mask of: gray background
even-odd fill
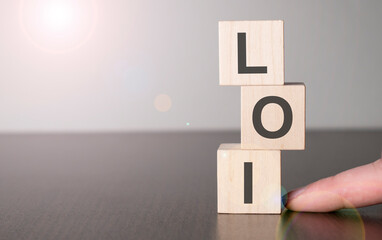
[[[19,1],[0,0],[0,132],[43,131],[94,131],[240,129],[240,87],[218,87],[218,20],[248,20],[281,19],[285,21],[285,76],[287,82],[305,82],[307,89],[307,129],[360,129],[382,128],[381,59],[382,54],[381,1],[207,1],[203,0],[183,1],[176,0],[154,1],[125,1],[119,0],[99,1],[99,16],[95,30],[89,41],[77,50],[63,54],[52,54],[33,45],[21,30],[19,19]],[[168,94],[172,100],[172,108],[167,112],[158,112],[152,103],[158,94]]]

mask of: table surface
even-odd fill
[[[175,132],[169,133],[25,134],[0,134],[0,239],[321,239],[382,239],[382,205],[353,210],[348,210],[324,214],[300,213],[284,211],[282,215],[239,215],[217,214],[216,177],[216,151],[220,143],[240,142],[240,132]],[[307,143],[305,151],[282,151],[282,184],[287,191],[318,179],[380,158],[382,142],[382,131],[307,131]]]

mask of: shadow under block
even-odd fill
[[[297,83],[295,84],[288,84],[281,86],[241,86],[241,148],[246,149],[269,150],[273,149],[278,150],[301,150],[305,149],[305,85]]]
[[[279,20],[275,21],[219,21],[219,81],[220,85],[280,85],[284,84],[284,26],[283,21]]]
[[[281,155],[280,151],[272,150],[268,151],[248,150],[244,150],[240,148],[240,144],[221,144],[217,153],[218,213],[233,213],[242,214],[246,213],[269,214],[281,214]]]

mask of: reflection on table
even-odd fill
[[[219,214],[217,218],[217,235],[218,239],[258,239],[297,240],[301,239],[318,240],[328,239],[345,240],[358,240],[360,239],[373,240],[381,239],[382,233],[382,217],[375,217],[361,216],[356,209],[347,209],[331,213],[301,213],[285,210],[281,216],[277,215],[237,215]]]

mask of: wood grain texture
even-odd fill
[[[284,84],[284,56],[283,21],[279,20],[275,21],[219,21],[219,77],[220,85],[280,85]],[[238,74],[238,33],[246,33],[246,58],[247,66],[267,66],[267,73],[259,74]]]
[[[218,213],[240,213],[279,214],[281,211],[281,155],[280,151],[268,151],[246,150],[240,149],[240,144],[221,144],[218,150],[217,163],[218,195]],[[244,203],[244,162],[252,162],[253,168],[252,179],[253,183],[252,193],[253,203]]]
[[[265,150],[269,149],[280,150],[300,150],[305,149],[305,85],[301,83],[291,84],[288,83],[282,86],[241,86],[241,147],[244,149],[250,149]],[[275,96],[280,97],[288,103],[291,109],[292,115],[292,121],[289,131],[281,137],[275,138],[268,138],[261,135],[254,127],[253,113],[255,105],[262,99],[269,96]],[[270,103],[265,105],[261,113],[261,123],[267,131],[272,132],[278,131],[284,123],[284,112],[278,104]]]

